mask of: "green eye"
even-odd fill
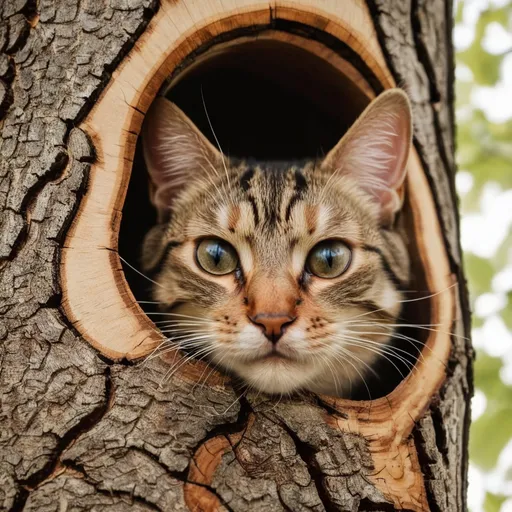
[[[238,256],[234,248],[228,243],[219,239],[204,239],[198,244],[196,251],[196,256],[199,266],[205,271],[211,274],[218,275],[223,275],[231,273],[237,268],[238,262]]]
[[[335,240],[326,240],[316,245],[310,252],[307,259],[306,266],[307,270],[316,276],[323,278],[334,278],[339,276],[347,270],[351,261],[351,251],[349,247],[341,241]]]

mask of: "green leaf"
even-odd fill
[[[462,17],[463,13],[464,3],[463,1],[459,1],[457,4],[456,13],[455,11],[454,19],[457,24],[462,22]]]
[[[473,297],[475,297],[491,290],[491,282],[495,272],[494,267],[488,259],[482,258],[471,253],[466,252],[464,255],[464,265],[468,276],[469,284]]]
[[[455,84],[456,91],[457,105],[459,106],[461,105],[466,106],[470,105],[471,94],[474,88],[473,82],[467,82],[457,81]]]
[[[464,168],[473,174],[475,186],[479,187],[490,181],[496,181],[501,184],[504,189],[512,187],[511,159],[497,152],[485,151],[481,150],[478,154],[475,154],[472,160],[464,165]]]
[[[484,323],[484,319],[480,317],[473,314],[471,320],[472,328],[478,328],[482,327]]]
[[[484,504],[484,508],[485,512],[500,512],[501,507],[507,498],[506,496],[502,495],[498,495],[487,492],[485,497]]]
[[[507,296],[508,302],[504,309],[500,312],[500,314],[502,318],[508,329],[512,329],[512,291],[507,294]]]
[[[496,396],[496,387],[500,387],[504,385],[499,376],[499,373],[503,365],[502,359],[498,357],[492,357],[482,351],[478,351],[477,354],[474,367],[475,377],[478,387],[485,394],[488,399],[491,399]]]
[[[488,471],[492,469],[496,464],[500,453],[510,440],[512,432],[512,405],[492,411],[487,411],[474,422],[471,428],[470,443],[470,448],[471,458],[474,464],[478,466],[483,470]]]
[[[501,380],[500,373],[503,363],[501,357],[493,357],[482,351],[478,351],[474,366],[475,376],[475,381],[478,388],[485,394],[488,401],[488,411],[496,410],[508,407],[512,407],[512,387],[507,385]],[[512,436],[512,429],[509,434]]]
[[[493,263],[495,268],[499,271],[503,269],[509,262],[511,258],[512,254],[512,232],[509,232],[498,249],[496,253],[492,258]],[[509,300],[510,303],[510,297]]]
[[[472,425],[470,439],[470,451],[472,462],[484,470],[490,470],[495,466],[500,453],[512,437],[512,387],[504,384],[500,377],[500,371],[503,365],[502,358],[490,356],[484,352],[478,351],[475,363],[475,380],[478,388],[486,395],[487,405],[485,412]]]
[[[488,25],[493,22],[500,23],[505,29],[509,29],[509,21],[510,5],[495,9],[489,8],[481,14],[475,27],[475,37],[469,48],[457,54],[457,61],[465,64],[472,70],[476,84],[491,86],[496,84],[500,77],[500,68],[504,55],[497,55],[489,54],[482,46],[482,41],[486,34]]]
[[[476,83],[483,86],[492,86],[496,84],[500,77],[500,69],[503,58],[503,55],[493,55],[488,53],[475,41],[470,47],[459,55],[460,61],[467,65],[472,71]]]

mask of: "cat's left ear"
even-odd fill
[[[375,198],[380,205],[381,221],[385,225],[391,223],[402,202],[398,193],[406,174],[406,166],[411,143],[412,132],[411,109],[407,95],[401,89],[391,89],[378,96],[365,110],[350,129],[325,158],[322,165],[340,175],[352,175],[363,190]]]
[[[168,218],[174,199],[192,180],[203,178],[209,173],[215,172],[216,166],[221,159],[221,155],[177,105],[162,97],[157,97],[154,101],[146,115],[143,126],[143,145],[145,161],[152,181],[151,199],[158,212],[159,222],[165,222]]]

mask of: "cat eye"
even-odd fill
[[[307,258],[306,265],[306,269],[311,273],[320,278],[334,278],[339,276],[347,270],[350,264],[352,255],[349,247],[344,243],[338,240],[326,240],[316,245],[310,252]]]
[[[224,275],[233,272],[238,267],[238,256],[236,250],[228,243],[219,239],[204,239],[198,244],[196,251],[196,258],[199,265],[203,270],[211,274],[218,275]]]

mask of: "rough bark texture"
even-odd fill
[[[186,510],[201,506],[186,495],[191,486],[201,490],[199,499],[222,510],[247,511],[394,510],[386,500],[361,474],[372,463],[363,438],[343,434],[325,424],[323,404],[310,400],[281,402],[278,406],[253,397],[236,400],[236,393],[174,381],[163,387],[158,386],[169,366],[157,359],[145,368],[103,360],[76,332],[61,312],[58,267],[64,235],[87,185],[88,167],[95,153],[85,134],[75,127],[88,112],[116,66],[128,52],[158,6],[151,0],[40,0],[6,0],[0,4],[0,327],[1,353],[0,509],[5,510]],[[387,61],[398,82],[410,92],[417,121],[415,142],[435,194],[453,270],[460,278],[463,321],[454,326],[456,334],[464,334],[468,319],[459,249],[454,189],[451,22],[451,2],[369,0],[369,5]],[[463,337],[454,337],[449,379],[413,434],[424,472],[431,511],[465,511],[466,454],[471,383],[471,348]],[[218,464],[212,477],[205,476],[202,466],[205,460]]]
[[[431,509],[435,511],[466,510],[467,449],[470,415],[470,398],[473,394],[472,349],[469,339],[464,337],[469,331],[470,316],[465,279],[463,275],[459,239],[455,187],[453,86],[454,87],[452,33],[452,2],[443,0],[414,0],[410,3],[384,0],[370,0],[368,4],[375,21],[375,26],[389,66],[399,84],[403,85],[411,97],[415,120],[415,143],[432,187],[444,234],[453,273],[457,276],[460,290],[460,303],[452,338],[452,352],[449,363],[448,378],[425,418],[419,422],[415,432],[415,439],[424,471]]]

